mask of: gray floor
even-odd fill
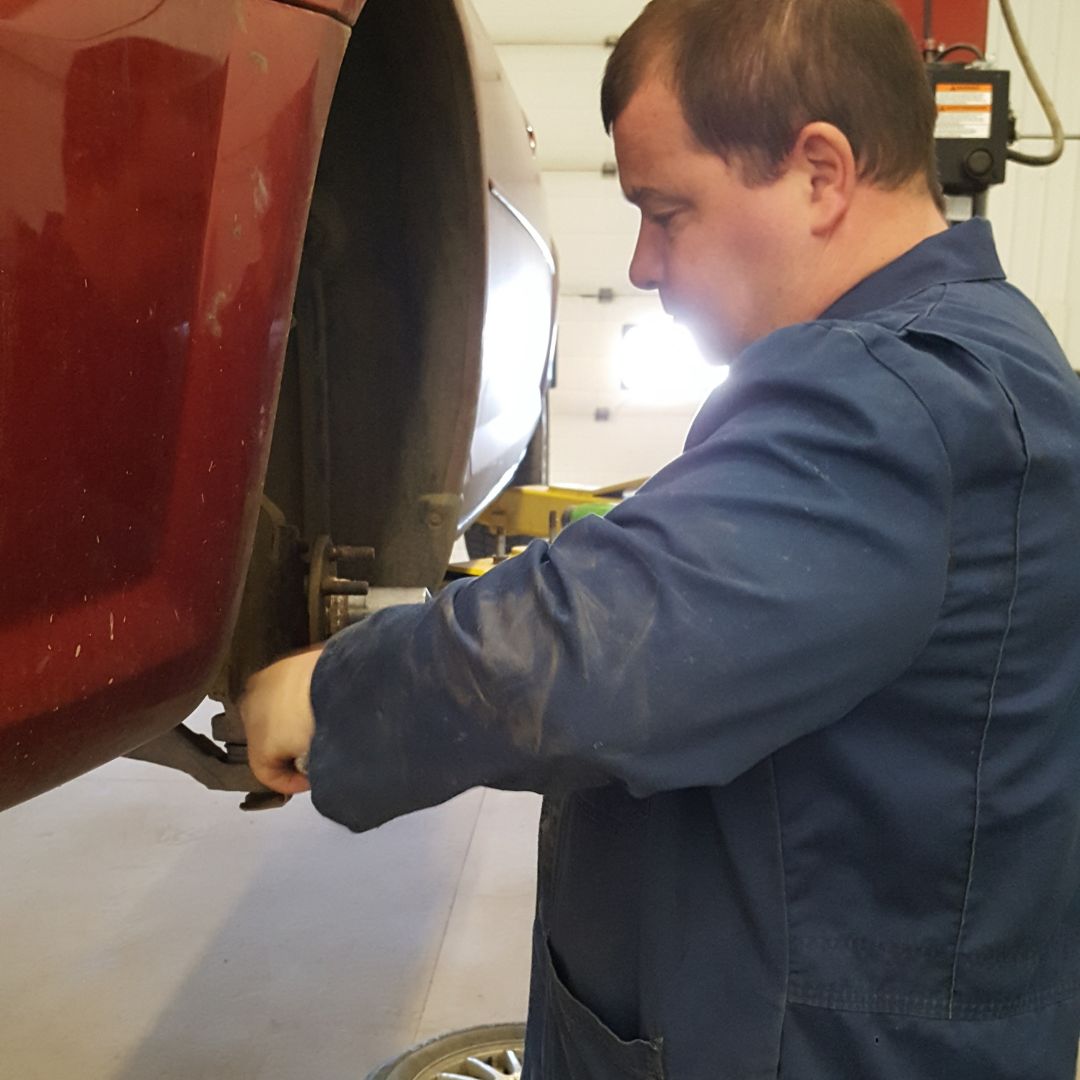
[[[471,1024],[525,1017],[538,798],[478,791],[357,838],[317,816],[306,796],[275,812],[240,814],[237,796],[206,793],[194,781],[147,765],[122,760],[0,816],[0,1080],[341,1080],[358,1077],[419,1038]]]

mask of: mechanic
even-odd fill
[[[1073,1080],[1080,1018],[1080,383],[1035,307],[1006,282],[985,220],[947,229],[934,164],[934,105],[911,32],[887,0],[653,0],[612,53],[602,92],[626,194],[643,218],[630,273],[734,370],[697,416],[681,456],[606,518],[588,518],[475,581],[451,585],[429,607],[392,609],[254,677],[243,707],[255,773],[285,793],[307,787],[294,762],[307,753],[314,804],[326,816],[361,831],[481,785],[545,794],[525,1077],[547,1080],[705,1080],[785,1077],[791,1080]]]

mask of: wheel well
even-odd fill
[[[241,608],[217,696],[235,700],[249,674],[308,641],[304,554],[319,536],[330,535],[336,544],[376,548],[376,561],[365,573],[373,584],[434,587],[441,581],[456,535],[457,516],[479,392],[487,262],[484,169],[469,51],[454,0],[368,0],[347,50],[329,117],[310,213],[260,515]]]
[[[428,527],[425,496],[454,497],[461,492],[479,387],[486,270],[485,179],[471,62],[464,32],[453,0],[368,0],[345,56],[330,115],[315,187],[265,492],[308,539],[329,531],[336,543],[375,546],[377,553],[372,580],[393,585],[435,585],[454,539]]]

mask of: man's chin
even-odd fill
[[[736,342],[733,336],[714,329],[695,328],[691,326],[690,328],[702,357],[709,366],[716,366],[727,365],[744,347]]]
[[[701,356],[709,366],[723,366],[728,364],[752,342],[740,340],[740,335],[732,332],[722,326],[707,323],[688,315],[681,314],[678,310],[665,304],[665,309],[675,322],[690,332]]]
[[[717,344],[711,347],[700,346],[702,357],[709,366],[727,366],[734,357],[738,355],[741,349],[734,349],[725,345]]]
[[[768,335],[769,331],[760,333],[736,332],[728,332],[716,329],[711,335],[701,334],[699,338],[699,349],[703,357],[709,364],[726,365],[730,364],[755,343]]]

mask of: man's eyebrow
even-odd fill
[[[626,200],[633,205],[640,207],[645,201],[660,201],[672,203],[684,203],[685,200],[673,195],[648,186],[634,188],[625,193]]]

